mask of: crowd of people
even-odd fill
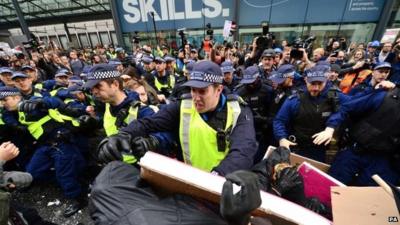
[[[52,48],[30,49],[26,55],[21,51],[0,54],[1,105],[0,128],[0,164],[3,149],[12,149],[14,156],[4,159],[4,169],[25,172],[16,174],[27,179],[33,179],[33,183],[56,181],[61,188],[68,204],[63,216],[69,217],[87,205],[87,193],[91,192],[89,203],[91,216],[96,224],[156,224],[165,224],[175,224],[170,217],[185,209],[192,217],[183,217],[181,224],[196,224],[196,220],[216,224],[248,224],[250,211],[258,206],[260,201],[252,192],[242,193],[253,204],[230,205],[239,196],[223,193],[225,203],[217,210],[214,205],[190,198],[174,195],[165,200],[139,178],[138,161],[148,151],[154,151],[211,173],[226,177],[228,181],[270,192],[304,206],[328,218],[332,217],[329,207],[312,198],[305,198],[301,175],[289,163],[289,153],[293,152],[318,161],[332,164],[328,174],[347,185],[368,186],[376,185],[370,177],[377,173],[385,180],[395,185],[400,185],[400,153],[400,114],[398,85],[400,81],[400,39],[394,43],[374,41],[367,43],[346,43],[346,39],[330,40],[327,45],[303,48],[285,41],[264,43],[256,37],[251,44],[226,43],[217,45],[207,36],[200,47],[187,43],[178,49],[172,49],[167,45],[155,46],[136,44],[131,52],[120,47],[97,45],[95,49],[60,49]],[[263,159],[269,145],[279,147],[269,159]],[[19,185],[3,178],[0,183],[12,189]]]

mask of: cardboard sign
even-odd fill
[[[394,199],[390,197],[381,187],[332,187],[331,191],[333,219],[335,225],[350,225],[348,224],[357,225],[396,225],[400,224],[400,216],[397,210]]]
[[[345,185],[317,168],[313,166],[307,162],[303,162],[298,168],[299,173],[302,175],[304,183],[304,192],[306,197],[316,197],[324,204],[331,207],[331,195],[330,191],[331,187],[338,186],[344,187]]]
[[[204,199],[215,203],[219,203],[222,189],[225,178],[195,168],[178,161],[153,152],[148,152],[140,159],[141,171],[141,177],[150,183],[158,187],[177,193],[185,194]],[[321,216],[303,207],[271,194],[261,191],[261,195],[262,203],[260,207],[252,213],[253,215],[267,217],[274,224],[280,224],[284,225],[288,224],[321,225],[328,225],[333,223]]]

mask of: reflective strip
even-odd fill
[[[238,118],[241,112],[240,105],[238,101],[229,101],[228,104],[229,108],[230,106],[232,110],[232,117],[233,115],[232,122],[232,127],[231,134],[233,130],[236,125]]]
[[[105,131],[107,136],[110,136],[117,133],[119,128],[115,125],[117,118],[111,115],[110,108],[110,104],[108,103],[106,103],[103,121],[103,127]],[[128,113],[127,117],[124,120],[125,123],[128,124],[137,119],[139,107],[133,107],[131,106]]]
[[[37,141],[44,132],[43,128],[42,126],[52,118],[48,115],[47,115],[43,117],[39,120],[30,122],[26,121],[26,117],[24,112],[18,112],[19,119],[18,117],[18,119],[20,123],[27,126],[28,130],[33,137],[34,137]]]
[[[181,122],[180,124],[182,132],[180,132],[181,137],[180,138],[182,145],[182,150],[184,161],[186,164],[191,165],[190,152],[190,147],[189,142],[190,138],[189,136],[191,116],[192,116],[191,110],[192,108],[192,99],[185,99],[181,101]]]
[[[173,88],[175,84],[175,77],[173,75],[169,75],[169,82],[167,84],[163,84],[158,81],[157,77],[154,77],[155,81],[155,85],[158,91],[161,91],[161,88]]]
[[[157,106],[153,105],[147,105],[155,112],[153,113],[157,113],[159,110],[159,108]]]
[[[78,127],[80,126],[80,124],[77,120],[72,117],[61,114],[58,110],[54,109],[49,109],[48,112],[50,117],[56,121],[60,123],[65,123],[65,121],[69,121],[71,122],[73,126]]]

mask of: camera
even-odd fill
[[[257,45],[257,49],[260,51],[262,51],[269,48],[272,48],[272,43],[274,38],[273,34],[269,32],[269,26],[268,22],[265,22],[265,21],[261,23],[262,29],[262,36],[259,36],[257,39],[256,43]]]
[[[185,36],[185,32],[183,32],[187,29],[185,28],[180,28],[176,31],[178,31],[178,35],[180,36],[182,44],[182,48],[187,44],[187,40]]]
[[[212,28],[211,29],[211,24],[209,23],[208,22],[206,26],[207,30],[206,33],[209,37],[210,35],[210,40],[214,39],[213,38],[213,34],[214,32]]]
[[[312,44],[314,40],[315,42],[315,36],[311,36],[304,40],[301,38],[296,38],[292,45],[292,49],[290,53],[290,57],[294,59],[299,60],[303,58],[304,52],[299,49],[303,49],[309,54],[313,53],[312,52]]]
[[[139,44],[140,40],[140,36],[138,35],[138,31],[135,31],[134,33],[133,40],[134,45],[135,44]]]

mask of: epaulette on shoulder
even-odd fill
[[[229,94],[227,97],[227,101],[238,101],[239,103],[239,104],[243,105],[247,105],[247,104],[243,99],[241,96],[234,94]]]
[[[297,91],[294,91],[288,98],[288,99],[292,99],[296,97],[299,98],[300,98],[300,96],[301,92]]]
[[[190,93],[186,93],[182,94],[179,98],[181,100],[187,99],[191,99],[192,97]]]

